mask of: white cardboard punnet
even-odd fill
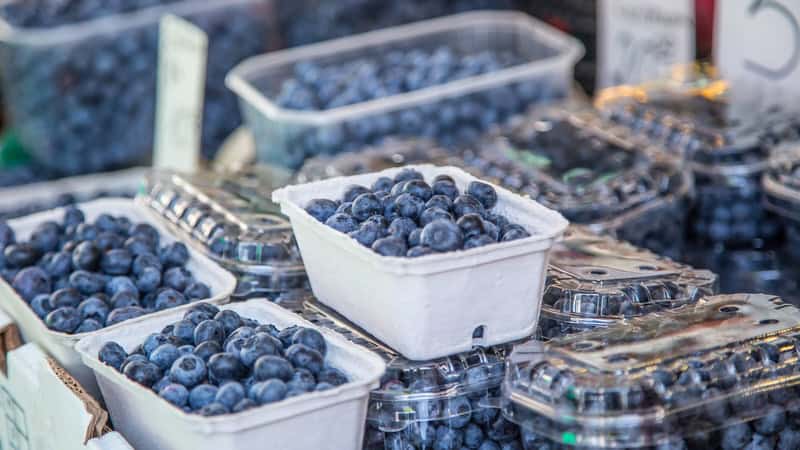
[[[148,334],[161,331],[165,326],[180,320],[184,312],[173,311],[119,328],[105,329],[84,338],[75,346],[84,362],[94,370],[115,427],[138,449],[180,450],[215,449],[259,450],[267,448],[285,450],[329,449],[344,450],[357,450],[361,448],[369,392],[378,387],[380,378],[385,370],[385,364],[377,355],[350,342],[334,332],[316,327],[298,316],[264,299],[257,299],[223,306],[243,316],[282,328],[294,325],[315,328],[323,334],[328,345],[327,361],[351,378],[349,383],[327,391],[310,393],[239,413],[213,417],[205,417],[187,413],[171,405],[149,389],[137,384],[98,360],[97,355],[104,342],[115,341],[128,351],[142,343]]]
[[[92,370],[82,364],[80,357],[74,350],[74,344],[88,333],[71,335],[50,330],[8,283],[0,278],[0,307],[8,313],[18,325],[24,341],[37,343],[76,379],[91,394],[100,400],[99,393]],[[147,222],[156,228],[161,235],[161,245],[178,240],[151,210],[136,200],[107,198],[88,202],[77,205],[84,213],[88,222],[103,213],[126,216],[134,222]],[[191,257],[186,267],[195,275],[196,279],[207,284],[211,291],[211,297],[205,301],[219,304],[227,302],[235,287],[236,281],[232,275],[191,246],[187,245]],[[16,233],[17,240],[27,239],[37,225],[46,220],[60,221],[63,217],[63,207],[9,221],[8,223]],[[114,328],[145,319],[146,315],[108,328]],[[191,305],[185,305],[174,309],[183,310]],[[162,314],[162,311],[150,315]]]
[[[562,237],[568,223],[559,213],[497,186],[498,203],[493,210],[526,228],[532,237],[467,250],[414,258],[384,257],[362,246],[350,237],[320,223],[303,209],[314,198],[340,199],[348,186],[355,184],[369,186],[380,176],[392,177],[405,168],[417,169],[429,181],[441,174],[452,176],[461,192],[476,178],[457,168],[419,165],[386,170],[370,174],[334,178],[322,181],[286,187],[273,193],[273,200],[281,205],[282,212],[290,218],[314,293],[319,299],[409,359],[428,360],[470,350],[474,344],[491,345],[514,341],[531,335],[537,324],[550,248]],[[473,340],[473,332],[482,326],[482,340]]]

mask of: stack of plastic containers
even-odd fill
[[[605,236],[598,236],[581,227],[570,227],[563,242],[556,246],[551,256],[539,325],[541,338],[547,340],[582,331],[609,326],[636,317],[664,310],[675,309],[695,304],[700,298],[717,293],[717,275],[705,270],[697,270]]]
[[[584,51],[577,41],[522,13],[504,12],[477,12],[460,14],[273,53],[250,59],[235,68],[228,78],[228,85],[240,96],[243,113],[254,135],[260,161],[296,170],[311,156],[359,150],[392,135],[436,138],[444,143],[470,142],[486,128],[524,110],[528,105],[565,96],[570,89],[574,63]]]
[[[239,298],[264,297],[275,299],[287,291],[307,287],[307,281],[304,267],[295,243],[291,228],[285,218],[272,212],[261,210],[259,205],[240,195],[248,189],[249,180],[245,177],[219,175],[203,172],[191,176],[172,173],[160,173],[152,176],[143,201],[178,233],[203,253],[236,275],[238,283],[234,295]]]
[[[690,307],[660,312],[605,329],[599,329],[546,343],[533,342],[517,347],[511,357],[503,389],[504,416],[520,425],[524,450],[551,448],[558,445],[598,448],[715,449],[794,449],[800,447],[800,428],[797,421],[800,362],[796,353],[800,338],[800,310],[774,296],[754,294],[736,294],[711,297]]]
[[[551,208],[558,210],[574,223],[590,226],[594,231],[606,233],[674,259],[683,253],[686,212],[693,189],[691,176],[681,169],[680,161],[653,145],[646,145],[623,129],[612,127],[594,112],[573,103],[566,103],[555,106],[534,109],[525,115],[516,117],[505,126],[487,135],[478,145],[470,147],[459,155],[460,162],[472,171],[487,177],[512,190],[528,196]]]
[[[795,302],[800,302],[800,281],[798,281],[798,271],[796,265],[800,258],[800,217],[798,205],[800,197],[800,148],[796,145],[787,145],[787,149],[772,158],[770,170],[765,175],[762,180],[765,193],[765,208],[779,216],[785,230],[785,245],[778,251],[782,263],[780,272],[770,274],[768,278],[775,290],[766,292],[775,292],[785,296]]]
[[[297,313],[315,325],[336,331],[353,342],[378,354],[387,363],[387,372],[383,377],[379,388],[371,392],[367,414],[366,431],[363,448],[367,450],[417,450],[475,448],[520,448],[521,441],[518,427],[503,418],[496,403],[505,371],[505,361],[512,349],[512,344],[481,348],[447,357],[428,361],[410,361],[320,303],[308,291],[278,303]]]
[[[513,6],[514,0],[412,0],[401,2],[378,0],[349,0],[335,1],[313,0],[302,0],[290,2],[279,2],[281,18],[281,29],[284,43],[289,46],[297,46],[408,23],[471,10],[488,9],[509,9]]]
[[[272,0],[212,0],[108,2],[101,5],[84,1],[73,2],[13,0],[4,2],[0,8],[0,71],[8,113],[22,143],[41,164],[57,173],[72,174],[106,170],[150,161],[155,115],[159,20],[166,14],[175,14],[192,22],[208,33],[209,40],[204,112],[203,147],[205,155],[211,155],[240,122],[235,96],[224,87],[224,75],[244,58],[265,51],[273,45],[275,13]]]

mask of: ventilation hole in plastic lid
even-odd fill
[[[589,272],[589,273],[593,275],[606,275],[608,272],[606,270],[598,269],[594,269]]]
[[[649,271],[653,271],[658,270],[658,268],[654,266],[650,265],[640,265],[639,268],[640,270]]]
[[[486,326],[481,325],[475,328],[472,335],[473,337],[473,346],[483,346],[485,343],[486,330]]]
[[[636,358],[629,354],[613,354],[615,355],[610,355],[606,357],[606,360],[611,363],[620,363],[634,359]]]
[[[578,351],[587,351],[595,348],[597,345],[595,342],[591,341],[581,341],[574,343],[572,346],[573,350]]]
[[[758,324],[763,325],[768,325],[777,324],[779,321],[776,319],[763,319],[759,321]]]
[[[739,308],[735,306],[724,306],[719,308],[719,311],[725,313],[734,313],[739,311]]]

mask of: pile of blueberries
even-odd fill
[[[417,364],[396,358],[388,365],[387,373],[381,381],[381,387],[371,394],[364,446],[364,450],[437,450],[441,449],[522,450],[519,427],[504,418],[499,409],[487,406],[487,399],[500,398],[500,385],[504,377],[505,357],[511,345],[476,350],[468,354],[459,355],[431,363]],[[408,418],[398,424],[398,417]],[[414,395],[427,394],[424,399]]]
[[[119,198],[134,198],[135,192],[128,190],[100,190],[91,193],[90,195],[82,195],[70,193],[63,193],[51,199],[24,204],[12,209],[0,210],[0,220],[6,220],[25,216],[39,212],[75,204],[100,198],[112,197]]]
[[[200,303],[188,310],[183,319],[165,327],[161,332],[148,335],[144,342],[128,354],[117,342],[106,342],[98,353],[99,360],[119,371],[133,381],[151,389],[166,401],[187,412],[207,416],[215,416],[236,413],[314,391],[325,391],[347,383],[350,379],[341,371],[326,362],[327,344],[322,334],[311,328],[292,326],[280,330],[272,324],[261,324],[255,320],[243,317],[231,310],[222,310],[210,304]]]
[[[3,251],[0,260],[0,274],[51,330],[69,334],[90,332],[150,313],[182,305],[211,296],[209,287],[196,279],[185,267],[189,259],[189,253],[185,245],[179,242],[161,245],[159,232],[147,223],[133,223],[126,217],[100,214],[93,223],[86,222],[82,211],[74,206],[66,208],[62,222],[46,221],[38,225],[27,242],[17,242],[13,228],[0,221],[0,247]]]
[[[20,140],[40,164],[59,174],[69,175],[107,170],[148,162],[151,157],[155,118],[158,39],[158,21],[142,26],[126,28],[121,20],[122,31],[98,31],[87,38],[50,46],[8,45],[0,54],[0,64],[10,121],[15,122]],[[210,36],[205,96],[202,151],[210,158],[240,122],[236,96],[223,87],[226,73],[245,58],[265,50],[268,31],[268,8],[256,1],[246,5],[233,5],[186,14],[185,18],[202,28]],[[14,2],[0,12],[0,16],[26,27],[45,27],[58,23],[73,23],[89,18],[161,4],[163,0],[145,0],[114,2],[37,0]]]
[[[474,141],[483,131],[521,112],[530,105],[564,96],[567,86],[561,81],[542,76],[416,106],[357,116],[324,126],[302,127],[285,136],[285,127],[279,127],[281,135],[275,135],[276,131],[259,111],[245,104],[244,109],[258,142],[269,143],[269,147],[259,148],[262,154],[283,166],[298,170],[307,158],[357,150],[380,143],[388,136],[417,136],[436,140],[447,147]],[[266,95],[286,109],[310,111],[330,109],[384,98],[493,72],[550,55],[553,51],[542,45],[533,45],[521,51],[462,51],[448,46],[409,49],[399,48],[382,50],[381,54],[333,64],[322,64],[306,61],[296,64],[290,77]],[[281,152],[275,152],[275,141],[283,143]]]
[[[465,192],[460,194],[454,180],[448,175],[437,175],[430,186],[426,183],[422,174],[412,169],[403,169],[393,179],[385,176],[377,179],[369,189],[359,185],[348,186],[342,200],[316,199],[309,201],[305,209],[312,217],[337,231],[347,234],[360,244],[383,256],[404,257],[414,257],[469,249],[529,237],[530,233],[520,225],[509,222],[506,217],[491,212],[498,200],[497,193],[491,185],[477,181],[470,182]]]
[[[306,0],[298,2],[280,2],[282,27],[282,32],[289,46],[303,45],[374,30],[471,10],[488,9],[510,9],[513,4],[513,0],[412,0],[401,2],[392,2],[381,0],[343,0],[335,1]]]

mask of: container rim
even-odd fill
[[[417,104],[450,96],[511,84],[547,70],[561,67],[567,64],[573,65],[586,53],[583,45],[576,39],[522,12],[479,11],[463,13],[375,31],[261,55],[248,58],[232,69],[226,77],[226,85],[242,99],[247,102],[264,115],[288,122],[321,126],[384,111],[410,107]],[[408,40],[410,36],[417,38],[444,32],[473,28],[482,25],[493,25],[499,28],[524,27],[527,32],[558,53],[554,56],[532,61],[496,71],[413,91],[321,111],[305,111],[282,108],[253,86],[251,82],[262,70],[277,66],[288,65],[341,52],[378,47],[382,45]]]

